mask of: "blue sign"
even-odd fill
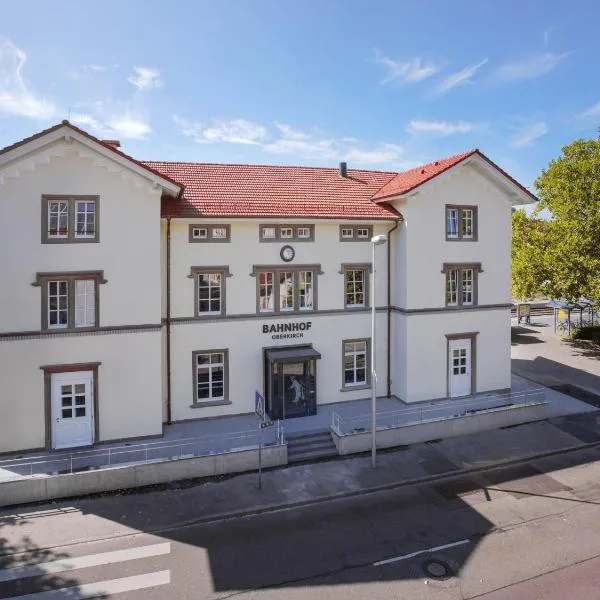
[[[265,401],[263,396],[257,391],[255,393],[255,414],[263,420],[265,419]]]

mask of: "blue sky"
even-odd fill
[[[595,136],[600,122],[598,3],[591,1],[392,1],[277,0],[177,1],[134,0],[93,2],[20,0],[4,10],[0,28],[0,146],[8,145],[66,117],[97,136],[120,139],[125,151],[140,159],[330,165],[346,159],[350,167],[399,170],[477,146],[529,188],[543,167],[574,138]]]

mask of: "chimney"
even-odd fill
[[[347,163],[345,162],[340,162],[339,165],[339,173],[341,177],[346,178],[347,178]]]
[[[119,148],[120,148],[121,144],[119,140],[102,140],[102,143],[106,145],[110,146],[116,149]]]

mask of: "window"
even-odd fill
[[[446,306],[450,307],[476,305],[477,303],[477,276],[481,269],[481,263],[460,265],[452,264],[445,264],[443,271],[446,276]]]
[[[197,351],[193,353],[194,395],[194,402],[193,406],[203,406],[228,403],[228,350],[210,350],[208,351]]]
[[[340,226],[340,233],[339,237],[340,241],[370,241],[373,236],[373,227],[370,225],[362,225],[345,224]]]
[[[477,237],[477,207],[471,206],[446,206],[446,240],[463,240],[476,241]]]
[[[316,282],[317,274],[321,272],[320,265],[310,265],[291,268],[288,266],[280,267],[255,266],[252,275],[257,277],[257,313],[277,313],[311,311],[317,308],[316,301],[317,295]]]
[[[65,196],[43,195],[42,200],[42,243],[61,243],[94,242],[99,242],[98,204],[99,196]]]
[[[194,313],[196,317],[212,317],[225,315],[225,279],[231,276],[228,266],[217,266],[201,267],[193,266],[188,277],[194,279],[195,293],[195,306]]]
[[[285,225],[276,224],[272,225],[263,225],[259,226],[260,242],[275,242],[283,240],[288,241],[303,241],[307,242],[314,241],[314,225]]]
[[[99,284],[105,282],[102,270],[93,272],[61,273],[39,273],[34,285],[42,287],[42,330],[58,329],[94,328],[99,326],[98,318]]]
[[[348,309],[359,308],[366,308],[369,304],[369,276],[371,268],[371,264],[342,264],[342,270],[339,272],[344,274],[344,307]]]
[[[368,387],[370,380],[370,375],[369,371],[370,365],[370,359],[369,355],[370,347],[370,340],[366,339],[359,339],[355,340],[347,340],[343,341],[343,389],[355,389],[358,387]]]
[[[203,225],[193,224],[189,226],[189,243],[200,242],[224,242],[226,243],[231,241],[231,234],[230,225],[217,224]]]

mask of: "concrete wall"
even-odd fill
[[[541,403],[505,409],[497,409],[464,416],[402,426],[394,428],[377,430],[376,443],[378,448],[386,448],[423,442],[490,430],[517,424],[540,420],[547,418],[547,403]],[[368,451],[371,447],[371,432],[344,435],[340,436],[332,430],[331,432],[339,454],[343,455]]]
[[[29,502],[43,501],[107,491],[131,488],[172,481],[254,470],[258,468],[258,448],[242,451],[202,457],[111,468],[85,472],[44,477],[36,477],[0,483],[0,507]],[[287,446],[266,447],[262,449],[262,463],[265,468],[287,464]]]

